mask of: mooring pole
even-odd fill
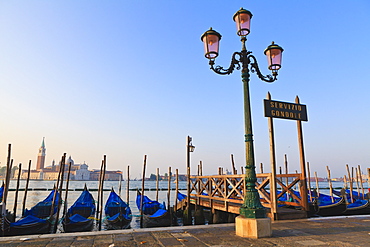
[[[105,178],[106,164],[106,155],[104,155],[103,158],[103,173],[102,178],[101,185],[100,206],[99,223],[99,229],[97,230],[101,231],[102,220],[103,208],[103,199],[104,183]]]
[[[300,155],[301,176],[300,189],[301,196],[302,202],[302,206],[305,211],[309,211],[308,201],[307,196],[307,178],[305,165],[306,161],[305,162],[304,144],[303,139],[302,122],[299,120],[297,120],[298,139]],[[298,96],[296,96],[295,101],[296,104],[300,104],[300,100]]]
[[[126,199],[128,206],[129,204],[129,199],[130,183],[130,166],[127,166],[127,184]]]
[[[271,177],[270,185],[271,205],[271,212],[273,215],[273,219],[277,219],[277,200],[276,189],[277,185],[276,180],[276,164],[275,145],[274,130],[273,119],[272,117],[268,117],[269,138],[270,140],[270,157]],[[271,100],[271,95],[268,91],[267,98],[269,100]],[[263,173],[263,166],[261,162],[261,173]]]
[[[18,203],[17,202],[18,198],[19,184],[21,173],[21,169],[22,165],[20,162],[19,166],[17,180],[16,188],[15,197],[14,205],[13,209],[14,217],[14,221],[16,221],[16,217],[17,205]]]
[[[157,168],[156,171],[156,201],[158,201],[159,197],[158,199],[159,195],[159,191],[158,193],[159,189],[159,168]]]
[[[144,215],[143,206],[144,197],[145,183],[145,173],[146,169],[147,155],[144,155],[143,171],[142,178],[142,188],[141,193],[140,210],[140,226],[142,229],[143,225],[143,213]]]
[[[30,176],[31,166],[31,160],[29,160],[29,164],[28,169],[27,177],[25,189],[23,201],[22,214],[22,218],[24,215],[25,210],[27,195],[28,189]]]

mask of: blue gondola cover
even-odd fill
[[[11,227],[16,226],[21,226],[37,223],[45,223],[46,221],[46,220],[38,218],[34,216],[30,215],[27,216],[23,218],[24,219],[19,220],[16,222],[10,224]]]

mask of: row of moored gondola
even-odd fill
[[[30,209],[26,209],[21,219],[17,220],[12,220],[12,216],[8,214],[0,218],[2,219],[0,229],[1,236],[27,235],[30,234],[46,234],[52,232],[52,228],[55,223],[58,204],[60,201],[60,196],[55,187],[44,200],[38,203]],[[70,232],[89,231],[93,230],[96,219],[96,208],[94,198],[85,185],[85,187],[81,194],[71,207],[67,211],[63,213],[63,217],[61,223],[64,232]],[[107,229],[124,229],[129,228],[132,218],[132,214],[129,205],[122,200],[115,192],[112,187],[112,189],[106,202],[104,210],[106,216],[104,220]],[[2,196],[4,187],[0,187],[0,203]]]
[[[343,189],[342,191],[333,190],[333,196],[322,194],[323,193],[317,194],[314,190],[311,194],[312,199],[309,198],[309,209],[308,216],[330,216],[353,215],[361,215],[370,214],[370,201],[369,194],[358,193],[354,191],[346,190]],[[280,201],[288,200],[285,194],[284,196],[280,198]],[[295,192],[297,195],[299,198],[299,193]],[[282,203],[280,206],[284,206]]]

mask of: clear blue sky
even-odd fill
[[[332,176],[339,177],[345,175],[345,164],[352,166],[361,165],[363,170],[370,165],[369,97],[370,85],[367,73],[370,66],[369,1],[244,1],[158,1],[143,0],[139,1],[10,1],[0,0],[0,165],[6,165],[7,144],[12,143],[14,164],[27,164],[31,158],[35,167],[38,149],[44,136],[47,150],[46,162],[49,166],[54,158],[57,162],[65,151],[78,163],[86,162],[90,168],[98,168],[105,153],[109,170],[124,170],[130,164],[133,177],[138,177],[142,170],[143,156],[148,155],[148,176],[159,167],[162,174],[168,171],[168,165],[185,174],[186,158],[186,136],[191,135],[196,148],[192,156],[192,172],[202,160],[205,174],[215,174],[219,166],[231,169],[230,154],[234,154],[237,169],[244,165],[244,132],[242,84],[239,70],[228,76],[220,76],[210,71],[200,38],[202,33],[212,27],[223,35],[217,64],[228,67],[232,53],[242,48],[231,16],[241,7],[250,10],[253,14],[247,48],[254,53],[264,74],[268,73],[266,60],[263,51],[273,40],[284,48],[283,64],[277,81],[272,84],[264,83],[252,73],[250,85],[256,157],[256,164],[264,163],[265,170],[269,172],[269,142],[267,120],[263,114],[263,100],[269,90],[274,100],[293,102],[298,94],[302,103],[307,105],[309,121],[303,123],[306,159],[319,176],[326,177],[326,164],[331,168]],[[289,169],[294,172],[299,166],[296,121],[274,120],[278,166],[283,166],[284,154],[288,155]]]

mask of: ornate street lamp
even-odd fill
[[[245,171],[246,191],[243,204],[240,210],[240,215],[246,218],[256,219],[261,218],[266,218],[266,211],[260,202],[259,194],[255,187],[256,179],[254,152],[250,101],[249,85],[250,77],[250,71],[257,74],[260,79],[269,83],[273,82],[277,79],[278,71],[281,67],[281,63],[283,48],[273,43],[268,46],[264,52],[268,60],[268,69],[272,71],[272,75],[263,75],[260,71],[256,58],[246,48],[246,37],[250,32],[250,24],[253,13],[242,8],[234,14],[233,18],[237,27],[237,35],[241,37],[242,47],[242,51],[233,53],[230,67],[226,69],[220,66],[214,66],[215,60],[219,53],[219,42],[221,39],[221,35],[211,28],[202,35],[200,39],[204,42],[205,52],[205,57],[209,59],[210,68],[216,73],[222,75],[228,75],[232,73],[234,69],[241,70],[241,74],[244,91],[244,109],[245,131],[246,164]]]

